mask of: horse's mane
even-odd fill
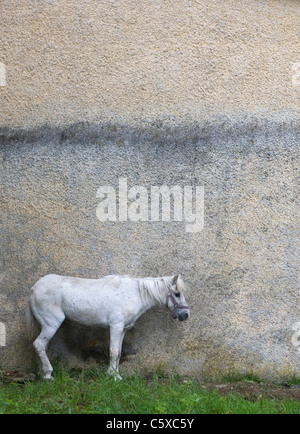
[[[165,303],[166,299],[166,295],[168,290],[168,284],[171,284],[172,278],[166,277],[154,278],[149,277],[145,278],[139,278],[139,289],[142,297],[146,302],[150,302],[154,299],[160,303]]]

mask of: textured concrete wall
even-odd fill
[[[80,122],[84,120],[98,122],[106,118],[132,122],[138,119],[174,118],[175,123],[181,120],[209,117],[221,112],[231,114],[271,112],[281,113],[287,110],[299,110],[299,93],[292,85],[293,65],[300,61],[299,27],[300,9],[298,0],[243,1],[229,0],[196,1],[132,0],[124,2],[113,0],[89,1],[47,0],[1,0],[2,11],[0,33],[1,46],[0,61],[6,65],[7,87],[1,90],[1,124],[17,127]]]
[[[24,310],[30,288],[38,278],[47,273],[94,277],[112,273],[155,276],[182,273],[190,289],[186,299],[192,305],[192,318],[185,324],[174,323],[162,307],[145,314],[125,339],[125,357],[121,369],[143,368],[150,370],[158,366],[189,375],[211,375],[236,371],[272,376],[299,373],[298,333],[299,329],[299,151],[300,53],[299,24],[300,6],[298,1],[200,1],[169,2],[157,0],[120,2],[112,1],[3,1],[1,5],[0,98],[0,223],[0,367],[33,369],[34,357],[24,332]],[[205,186],[205,225],[200,233],[188,233],[184,222],[100,222],[96,216],[98,187],[105,185],[116,187],[121,177],[128,179],[128,186]],[[108,333],[66,323],[55,339],[51,350],[63,354],[73,365],[106,361]]]

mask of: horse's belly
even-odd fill
[[[68,319],[87,325],[101,325],[106,326],[121,323],[129,328],[133,326],[140,309],[135,297],[131,296],[133,291],[135,296],[135,292],[136,288],[132,289],[125,285],[120,288],[120,282],[114,278],[110,278],[97,280],[90,280],[65,278],[61,292],[63,311]]]
[[[85,325],[108,325],[108,313],[98,301],[98,303],[94,300],[88,300],[84,298],[75,298],[64,300],[63,305],[63,309],[66,316],[69,319]]]

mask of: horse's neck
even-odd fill
[[[140,309],[144,312],[148,311],[150,309],[155,306],[159,304],[159,302],[153,297],[143,297],[140,293]]]
[[[161,279],[151,279],[149,283],[149,281],[143,279],[143,280],[139,282],[139,288],[140,294],[142,301],[146,304],[145,308],[147,310],[156,305],[164,304],[167,296],[167,285],[166,288],[166,292],[164,286],[159,286],[161,283]]]
[[[149,300],[151,301],[144,301],[143,299],[140,308],[140,312],[139,316],[141,315],[152,308],[153,307],[159,303],[154,299]]]

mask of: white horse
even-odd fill
[[[43,378],[51,380],[53,369],[47,356],[46,351],[48,344],[64,320],[66,318],[85,325],[98,325],[110,327],[110,364],[108,372],[121,380],[118,370],[123,339],[126,330],[134,326],[137,319],[145,312],[156,304],[165,304],[172,312],[172,316],[182,321],[189,318],[190,313],[183,294],[185,287],[181,276],[153,278],[137,278],[126,276],[108,276],[98,279],[87,279],[61,276],[52,274],[42,277],[31,290],[26,317],[28,334],[41,361]],[[41,328],[39,336],[34,340],[37,324],[36,319]]]

